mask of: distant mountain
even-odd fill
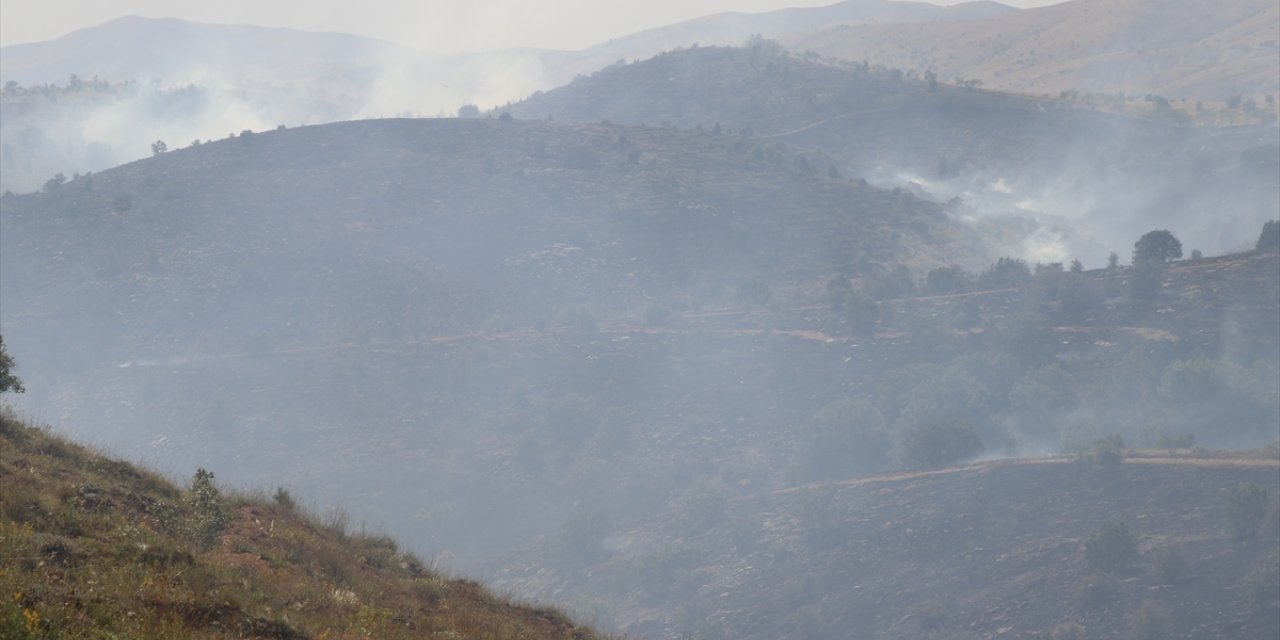
[[[285,72],[294,82],[308,78],[311,74],[376,67],[396,58],[418,58],[422,53],[388,42],[343,33],[321,33],[243,25],[208,25],[171,18],[149,18],[129,16],[72,32],[54,40],[5,46],[2,51],[4,62],[0,80],[23,84],[65,82],[72,73],[86,79],[95,75],[111,81],[160,79],[172,82],[197,82],[208,76],[232,80],[242,73],[246,79],[259,80],[268,74]]]
[[[573,78],[568,72],[587,73],[621,60],[643,60],[662,52],[688,46],[740,46],[749,37],[757,34],[769,39],[808,33],[844,25],[932,22],[961,22],[986,19],[1020,11],[1013,7],[990,1],[966,2],[946,7],[920,2],[892,0],[846,0],[828,6],[786,9],[757,13],[730,12],[714,14],[639,32],[611,40],[577,52],[566,63],[566,69],[555,75],[561,85]]]
[[[988,87],[1026,93],[1058,95],[1059,91],[1149,93],[1193,100],[1225,100],[1234,94],[1257,97],[1280,92],[1280,6],[1271,0],[1243,0],[1223,3],[1212,0],[1074,0],[1050,6],[1003,14],[984,19],[957,23],[927,22],[849,26],[782,38],[789,48],[857,61],[865,60],[908,69],[932,70],[948,81],[957,77],[980,80]]]

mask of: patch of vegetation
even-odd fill
[[[589,640],[598,636],[554,610],[523,608],[495,597],[473,582],[451,579],[429,570],[387,536],[340,531],[298,511],[285,491],[272,502],[239,495],[223,496],[209,471],[197,470],[189,491],[181,492],[156,475],[98,454],[0,413],[0,565],[0,638],[31,640],[119,638],[158,639],[187,637],[230,640],[245,637],[299,640],[310,638],[461,638]]]

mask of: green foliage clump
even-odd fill
[[[935,294],[944,294],[962,292],[970,289],[970,277],[961,267],[939,267],[929,271],[925,278],[925,287],[928,292]]]
[[[1113,572],[1129,567],[1139,556],[1137,537],[1124,522],[1109,522],[1092,535],[1085,543],[1085,560],[1092,569]]]
[[[1131,299],[1138,300],[1148,300],[1155,297],[1162,290],[1165,273],[1165,267],[1162,262],[1151,260],[1146,260],[1135,263],[1131,269],[1129,283],[1129,294]]]
[[[3,336],[0,334],[0,393],[8,392],[21,393],[25,390],[21,381],[12,371],[15,365],[13,358],[7,352],[4,347]]]
[[[230,512],[219,490],[213,482],[214,474],[200,467],[194,475],[187,499],[189,505],[192,510],[192,518],[188,526],[188,534],[194,542],[204,549],[212,548],[220,534],[230,524]]]
[[[1266,489],[1253,483],[1235,485],[1229,492],[1226,507],[1226,522],[1228,530],[1234,538],[1242,540],[1256,538],[1263,523],[1268,509],[1268,493]]]
[[[977,283],[979,288],[986,289],[1012,288],[1029,284],[1032,280],[1032,271],[1025,261],[1010,257],[1002,257],[994,265],[980,276]]]
[[[1255,246],[1256,250],[1261,251],[1269,251],[1280,250],[1280,220],[1270,220],[1264,223],[1262,230]]]
[[[1143,235],[1135,244],[1133,258],[1134,265],[1146,262],[1164,263],[1182,258],[1182,243],[1170,232],[1166,230],[1153,230]]]
[[[976,456],[982,452],[983,446],[979,435],[970,424],[956,422],[929,422],[911,429],[906,433],[902,443],[902,459],[904,466],[911,468],[935,468],[957,463]]]
[[[1105,468],[1119,466],[1124,460],[1124,451],[1125,444],[1123,438],[1117,434],[1112,434],[1103,438],[1097,439],[1090,450],[1081,454],[1077,458],[1078,462],[1093,468]]]

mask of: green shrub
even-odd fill
[[[957,463],[980,454],[983,449],[981,440],[975,429],[968,424],[955,422],[933,422],[920,425],[908,431],[902,443],[902,459],[904,466],[911,468],[935,468]]]
[[[1078,455],[1076,461],[1089,467],[1100,468],[1115,467],[1124,462],[1124,439],[1116,433],[1096,440],[1092,448]]]
[[[230,523],[230,514],[218,488],[213,484],[214,474],[200,467],[195,474],[187,498],[192,514],[188,529],[188,533],[192,540],[205,550],[212,548],[218,536]]]

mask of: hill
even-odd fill
[[[273,501],[238,494],[225,496],[200,473],[186,491],[154,473],[108,457],[16,420],[7,410],[0,418],[0,529],[0,585],[6,596],[0,604],[0,636],[7,638],[84,638],[123,635],[140,638],[270,638],[284,640],[369,637],[390,638],[457,637],[507,639],[588,639],[598,637],[556,611],[519,606],[493,596],[475,582],[445,577],[399,549],[389,536],[349,530],[340,516],[324,524],[302,512],[282,489]]]
[[[1267,0],[1250,0],[1225,4],[1204,0],[1180,0],[1173,2],[1153,0],[1075,0],[1054,5],[998,15],[988,19],[958,23],[931,22],[841,27],[783,39],[789,48],[852,60],[864,60],[907,69],[932,70],[947,79],[958,77],[981,80],[987,87],[1027,93],[1055,95],[1062,91],[1109,93],[1155,93],[1171,98],[1223,101],[1237,94],[1259,99],[1280,89],[1280,8]]]
[[[613,603],[605,614],[632,632],[655,638],[905,638],[1212,638],[1265,639],[1280,633],[1277,494],[1280,464],[1274,454],[1196,457],[1180,452],[1132,452],[1122,464],[1100,469],[1062,457],[992,462],[932,471],[868,477],[845,482],[817,484],[727,501],[705,500],[608,534],[600,557],[561,579],[550,562],[509,570],[503,584],[531,593],[556,593],[589,606]],[[1259,538],[1235,539],[1228,524],[1231,491],[1240,486],[1262,486],[1270,496],[1255,515],[1269,522]],[[1114,560],[1094,561],[1106,539],[1119,550]],[[1103,537],[1121,522],[1137,549],[1123,547],[1126,535]]]
[[[694,46],[738,46],[754,35],[772,38],[811,33],[840,26],[872,24],[929,22],[960,22],[985,19],[1019,11],[1012,7],[995,2],[966,2],[943,7],[927,3],[890,0],[845,0],[827,6],[790,8],[756,13],[732,12],[713,14],[616,38],[566,56],[557,64],[554,56],[547,56],[555,86],[567,83],[577,74],[588,74],[621,60],[633,61],[647,59],[663,52]]]
[[[954,86],[883,67],[837,64],[787,55],[764,41],[746,49],[701,48],[670,53],[636,64],[611,66],[594,75],[501,109],[519,118],[677,126],[688,128],[748,130],[768,141],[821,151],[839,160],[838,169],[885,187],[899,187],[941,202],[954,201],[964,217],[994,224],[1013,221],[989,236],[1005,238],[999,250],[1038,261],[1080,259],[1097,265],[1117,243],[1154,227],[1167,227],[1196,240],[1210,253],[1233,251],[1251,241],[1261,223],[1277,214],[1280,186],[1273,168],[1280,160],[1280,134],[1274,126],[1192,127],[1171,110],[1152,103],[1133,113],[1105,113],[1069,100],[1047,100]],[[1200,215],[1207,207],[1219,212],[1212,221]]]
[[[23,405],[68,425],[96,416],[94,432],[78,434],[169,464],[212,467],[237,482],[288,482],[351,506],[354,513],[416,535],[413,542],[474,561],[491,550],[560,525],[589,486],[624,492],[623,486],[601,483],[602,457],[576,454],[589,447],[620,457],[633,427],[638,432],[678,389],[660,371],[687,366],[666,359],[680,349],[661,335],[609,343],[601,330],[611,325],[659,325],[678,314],[816,289],[833,272],[863,273],[884,262],[936,267],[960,251],[938,205],[827,175],[824,158],[729,135],[600,125],[576,126],[496,120],[378,120],[248,134],[167,153],[30,194],[0,198],[0,321],[32,388]],[[638,459],[626,464],[644,490],[673,481]],[[371,469],[400,469],[405,483],[389,487]],[[682,375],[702,385],[697,357]],[[708,353],[714,343],[691,340],[691,353]],[[503,509],[505,527],[491,527],[492,508]]]

